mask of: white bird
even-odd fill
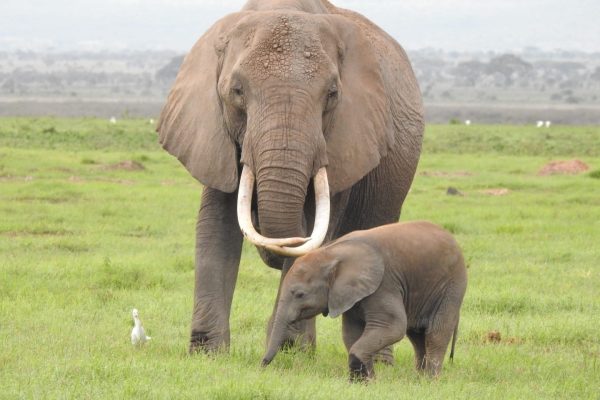
[[[471,126],[471,120],[465,120],[465,125],[469,126],[470,124]]]
[[[545,127],[548,128],[551,126],[551,121],[545,121]]]
[[[133,309],[132,314],[134,321],[134,326],[131,332],[131,341],[132,345],[142,345],[152,337],[146,336],[142,323],[139,317],[138,309]]]
[[[115,118],[114,116],[110,118],[109,122],[112,124],[116,124],[117,122],[116,116]]]
[[[539,120],[538,122],[537,120],[537,125],[535,125],[539,128],[543,126],[544,125],[544,121]]]
[[[149,121],[150,124],[154,124],[155,122],[155,121],[152,117]]]

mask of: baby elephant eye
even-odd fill
[[[304,292],[299,291],[294,293],[294,296],[296,299],[300,299],[304,297]]]

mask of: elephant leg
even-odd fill
[[[365,328],[365,322],[351,316],[347,312],[342,315],[342,334],[344,343],[348,353],[354,344],[362,335]],[[391,345],[383,348],[375,353],[373,361],[376,362],[380,362],[389,365],[393,365],[393,348]]]
[[[296,345],[303,350],[313,350],[316,346],[316,318],[312,318],[298,321],[290,325],[285,340],[285,347],[290,347]],[[282,267],[279,287],[273,311],[268,324],[267,331],[267,345],[269,342],[272,331],[278,304],[281,292],[281,287],[285,276],[291,267],[294,261],[294,258],[286,258]]]
[[[425,367],[425,356],[426,352],[425,343],[425,336],[424,332],[407,331],[407,335],[413,347],[415,354],[415,368],[419,371],[423,371]]]
[[[239,266],[243,238],[236,219],[236,211],[237,193],[226,193],[210,188],[205,188],[202,195],[202,200],[196,228],[195,290],[190,343],[189,349],[190,353],[200,350],[213,351],[223,348],[228,348],[230,340],[229,321],[231,305]]]
[[[440,306],[437,314],[434,318],[431,328],[425,333],[425,371],[431,376],[438,376],[441,371],[446,352],[458,321],[460,302],[459,304],[447,298]]]
[[[394,361],[393,346],[391,345],[383,348],[376,353],[374,359],[375,362],[380,363],[387,365],[394,365]]]
[[[425,346],[426,350],[425,355],[425,367],[424,369],[430,376],[437,377],[441,371],[446,351],[451,338],[451,333],[449,334],[445,332],[436,332],[434,333],[430,333],[425,336]]]
[[[399,341],[404,337],[406,333],[407,321],[406,314],[403,308],[399,307],[395,307],[394,313],[389,310],[380,310],[375,313],[366,315],[366,322],[363,334],[360,337],[352,346],[349,351],[349,359],[350,381],[362,381],[366,379],[371,379],[374,377],[373,366],[374,357],[378,351]]]
[[[400,340],[404,337],[406,328],[402,323],[396,323],[386,326],[369,327],[368,322],[362,335],[351,347],[349,353],[350,381],[362,381],[374,378],[373,362],[376,354],[379,350]]]
[[[357,340],[361,337],[364,331],[365,326],[364,322],[359,320],[355,318],[350,317],[346,312],[342,316],[342,334],[344,343],[348,353],[352,347]]]

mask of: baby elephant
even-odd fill
[[[335,318],[342,313],[343,339],[349,354],[350,380],[360,380],[373,377],[373,358],[378,351],[401,340],[406,334],[414,347],[416,368],[435,376],[439,374],[449,342],[452,338],[451,359],[453,355],[460,309],[467,285],[467,274],[461,250],[451,235],[440,227],[428,222],[407,222],[387,225],[368,230],[353,232],[296,260],[284,279],[272,332],[262,366],[269,364],[283,344],[287,325],[299,320],[313,317],[321,313]]]

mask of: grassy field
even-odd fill
[[[254,248],[245,244],[232,313],[232,347],[230,353],[214,357],[186,355],[192,306],[194,229],[201,188],[175,160],[158,148],[152,126],[144,120],[120,121],[115,125],[95,119],[4,119],[0,119],[0,398],[196,398],[243,399],[482,398],[486,399],[565,398],[599,399],[600,386],[600,128],[554,127],[549,129],[503,126],[429,126],[417,177],[404,207],[402,220],[429,219],[454,232],[464,250],[469,266],[469,285],[463,308],[455,362],[446,364],[440,380],[421,379],[413,369],[412,348],[406,339],[395,347],[396,365],[376,367],[377,380],[368,385],[352,385],[347,382],[346,355],[341,339],[340,320],[318,318],[319,344],[315,354],[281,353],[267,370],[258,366],[264,349],[265,329],[276,292],[278,273],[262,264]],[[550,160],[577,158],[590,165],[591,171],[575,176],[537,176],[537,171]],[[134,349],[129,342],[132,307],[138,308],[152,342],[143,349]],[[486,189],[509,189],[504,196],[488,195]],[[456,187],[464,196],[446,196],[448,186]],[[500,342],[488,339],[493,331],[500,332]]]

